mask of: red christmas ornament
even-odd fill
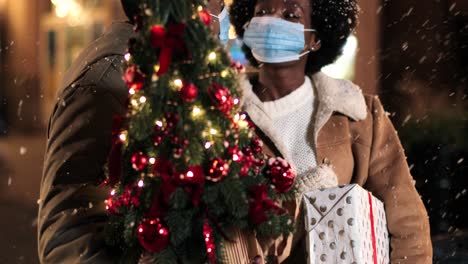
[[[290,164],[283,159],[279,157],[269,159],[268,164],[266,171],[267,176],[270,177],[272,182],[275,187],[275,191],[278,193],[284,193],[290,190],[293,185],[295,177],[295,173]]]
[[[206,179],[212,182],[218,182],[222,180],[228,175],[229,171],[229,165],[224,160],[220,158],[215,158],[217,159],[212,160],[209,165],[206,174]]]
[[[202,10],[198,12],[200,17],[200,18],[205,25],[210,25],[211,23],[211,16],[209,12],[205,10]]]
[[[169,244],[170,238],[170,234],[168,228],[165,226],[160,218],[155,218],[151,219],[144,219],[138,227],[138,238],[141,245],[150,253],[159,252],[167,248]]]
[[[214,102],[220,111],[224,113],[224,114],[228,114],[230,110],[232,110],[234,103],[233,99],[228,89],[216,83],[214,83],[208,88],[208,92],[211,98]]]
[[[179,90],[179,95],[182,100],[187,103],[190,103],[194,101],[197,97],[198,93],[198,88],[192,83],[188,83],[190,84],[184,84],[180,91]]]
[[[215,241],[214,243],[213,231],[207,219],[205,219],[204,224],[203,232],[206,249],[210,262],[213,264],[217,263],[216,260],[216,256],[215,252],[216,248]]]
[[[138,171],[143,170],[146,166],[148,162],[148,158],[141,152],[136,152],[131,158],[132,167],[136,170]]]
[[[133,91],[138,91],[142,89],[143,87],[145,76],[140,70],[137,66],[133,65],[133,66],[128,67],[125,74],[125,78],[124,78],[126,83],[129,88],[135,90]]]

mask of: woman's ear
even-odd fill
[[[318,51],[321,47],[321,40],[317,38],[317,36],[315,32],[311,32],[311,34],[309,44],[308,46],[311,51],[314,52]]]

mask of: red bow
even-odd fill
[[[172,54],[174,50],[188,54],[188,50],[186,44],[184,40],[185,24],[181,23],[179,24],[170,24],[167,31],[162,25],[155,25],[151,27],[151,44],[152,48],[160,48],[160,54],[159,58],[160,62],[160,67],[157,73],[158,76],[165,74],[168,70],[172,58]]]
[[[279,215],[285,213],[285,210],[281,208],[272,200],[268,198],[267,192],[267,188],[265,184],[260,184],[262,185],[257,185],[251,188],[250,191],[253,199],[250,204],[249,215],[250,219],[253,224],[258,225],[269,220],[266,214],[267,210]]]
[[[162,194],[162,198],[165,205],[169,205],[170,196],[175,192],[178,187],[182,187],[187,193],[191,195],[191,200],[194,205],[198,207],[203,191],[204,180],[205,182],[203,170],[201,166],[196,166],[190,167],[183,173],[179,173],[174,169],[172,164],[168,160],[160,158],[156,162],[154,166],[154,173],[160,176],[163,181],[160,189]]]

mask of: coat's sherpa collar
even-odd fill
[[[329,119],[334,112],[338,112],[349,117],[355,121],[359,121],[365,119],[367,116],[367,108],[364,97],[360,88],[356,85],[349,81],[332,78],[323,73],[319,72],[311,76],[314,88],[318,97],[318,105],[315,116],[314,137],[315,141],[317,141],[318,134],[320,130]]]
[[[367,115],[367,107],[361,90],[355,85],[349,81],[334,79],[322,73],[317,73],[311,76],[310,75],[317,98],[315,107],[314,140],[314,145],[317,145],[318,134],[320,130],[326,123],[334,112],[339,112],[347,116],[356,121],[365,119]],[[241,76],[241,84],[243,92],[243,97],[242,101],[244,109],[252,120],[266,136],[270,138],[274,145],[287,161],[291,161],[286,147],[274,128],[274,124],[262,107],[260,100],[253,94],[251,82],[245,76]],[[338,178],[331,166],[324,164],[317,164],[319,165],[306,174],[296,178],[296,184],[298,187],[300,197],[303,192],[319,188],[330,188],[338,185]]]
[[[320,129],[324,126],[334,112],[339,112],[347,116],[356,121],[365,119],[367,115],[367,109],[363,94],[359,87],[349,81],[332,78],[320,72],[311,76],[316,96],[318,97],[315,114],[314,135],[315,144],[316,143]],[[252,120],[274,143],[277,148],[283,155],[285,159],[289,160],[285,147],[281,142],[279,135],[278,136],[273,128],[274,125],[268,115],[262,107],[258,97],[253,94],[252,85],[246,76],[241,76],[241,86],[243,94],[243,105],[244,109],[249,115]]]
[[[358,86],[347,80],[337,79],[330,77],[323,73],[319,72],[311,76],[312,79],[319,98],[319,104],[321,102],[323,107],[346,115],[356,121],[365,119],[367,115],[367,107],[361,90]]]

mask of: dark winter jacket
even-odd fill
[[[109,193],[108,189],[97,186],[103,181],[104,175],[103,170],[110,147],[111,126],[113,115],[124,113],[128,89],[122,79],[122,56],[125,52],[128,40],[132,33],[132,25],[125,23],[114,23],[110,31],[92,44],[85,50],[66,73],[54,108],[49,123],[43,175],[41,186],[38,221],[38,242],[40,263],[112,263],[112,257],[116,253],[107,251],[104,243],[103,230],[107,217],[104,202]]]

